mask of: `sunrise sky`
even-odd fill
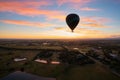
[[[74,39],[103,38],[120,38],[120,0],[0,0],[0,38],[3,39],[7,38],[8,39],[12,39],[10,38],[17,39]],[[77,27],[74,31],[74,33],[71,32],[65,21],[66,16],[71,13],[75,13],[79,15],[80,17],[80,22]]]

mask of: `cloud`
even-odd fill
[[[19,39],[99,39],[114,38],[120,38],[120,35],[119,37],[120,33],[119,35],[113,34],[115,35],[105,34],[103,33],[99,34],[97,33],[93,35],[94,34],[79,34],[68,32],[61,31],[57,32],[59,31],[55,32],[57,31],[52,31],[52,34],[50,31],[48,32],[37,34],[32,34],[34,35],[29,34],[25,35],[27,34],[21,34],[21,35],[17,33],[15,34],[6,34],[8,33],[4,34],[0,34],[0,38],[4,38],[3,39],[7,38],[12,39],[10,38]],[[112,37],[112,36],[116,36],[117,37]],[[59,34],[60,32],[61,34],[62,35]],[[44,34],[47,33],[49,34]],[[65,34],[67,35],[64,35]]]
[[[86,27],[90,27],[101,28],[107,28],[109,26],[105,26],[101,24],[97,23],[84,23],[86,24],[82,24],[80,25]]]
[[[79,28],[75,30],[76,33],[89,34],[95,34],[98,33],[96,34],[104,33],[102,31],[91,29],[83,28]]]
[[[65,27],[56,27],[58,28],[53,28],[55,29],[51,31],[58,34],[53,34],[57,36],[58,35],[62,35],[60,36],[64,35],[63,39],[65,37],[66,38],[70,38],[75,39],[73,38],[78,39],[88,39],[101,38],[120,38],[120,34],[112,34],[98,30],[85,28],[77,28],[73,31],[75,32],[73,34],[70,29]],[[52,34],[50,31],[49,34]]]
[[[99,11],[99,9],[92,8],[86,7],[81,7],[84,6],[89,3],[93,2],[95,0],[57,0],[57,3],[59,6],[66,5],[70,8],[73,9],[85,11]]]
[[[56,27],[53,29],[58,30],[65,30],[65,28],[61,27]]]
[[[92,29],[82,28],[77,28],[74,30],[74,34],[75,33],[81,34],[79,33],[84,34],[91,34],[102,33],[102,31]],[[68,28],[64,27],[55,27],[54,30],[58,31],[62,31],[71,32],[71,30],[70,30],[68,26]]]
[[[100,17],[93,16],[91,17],[81,17],[81,22],[84,23],[106,23],[112,21],[108,18]]]
[[[110,38],[120,38],[120,34],[112,34],[111,33]]]
[[[99,11],[101,10],[97,8],[85,7],[86,5],[96,0],[57,0],[57,4],[60,6],[65,5],[72,9],[74,9],[84,11]],[[83,8],[83,6],[84,6],[84,7]]]
[[[81,19],[80,23],[81,21],[80,26],[86,27],[90,27],[101,28],[106,28],[111,26],[106,26],[105,24],[111,21],[110,19],[101,17],[96,17],[92,16],[94,17],[81,17]]]
[[[57,0],[58,5],[61,5],[69,3],[70,4],[75,5],[76,4],[83,5],[87,3],[91,2],[91,0]]]
[[[110,26],[104,25],[107,23],[112,21],[108,18],[98,17],[92,16],[94,17],[81,17],[80,22],[78,26],[87,27],[101,28],[107,28],[112,26]],[[64,21],[65,17],[65,16],[60,20]],[[63,29],[61,28],[55,28],[58,30]]]
[[[109,33],[98,30],[92,29],[82,28],[78,28],[77,30],[76,28],[74,32],[78,34],[81,34],[77,36],[80,38],[120,38],[120,34],[118,33]]]
[[[85,11],[99,11],[99,9],[86,7],[82,7],[84,8],[80,8],[80,10]]]
[[[54,24],[46,23],[34,22],[27,21],[19,20],[0,20],[0,22],[2,22],[8,24],[23,25],[25,26],[38,27],[45,27],[56,26]]]
[[[120,38],[120,34],[119,33],[117,34],[109,34],[105,32],[103,32],[99,30],[92,29],[82,28],[77,28],[73,31],[75,32],[73,34],[70,29],[65,27],[54,27],[54,29],[52,30],[50,30],[42,32],[37,32],[33,34],[27,34],[16,32],[16,34],[12,34],[11,32],[11,34],[6,32],[2,32],[2,34],[0,34],[0,38],[10,38],[25,39],[93,39],[97,38],[95,39],[104,38]]]
[[[54,28],[52,31],[48,31],[44,32],[47,33],[43,35],[45,35],[49,34],[49,36],[56,36],[54,37],[59,36],[58,38],[66,38],[79,39],[86,39],[99,38],[108,38],[112,35],[108,34],[105,33],[105,32],[98,30],[83,28],[77,28],[73,31],[75,32],[73,34],[69,28],[61,27],[56,27],[58,28]]]
[[[31,16],[37,16],[41,15],[44,16],[49,19],[55,19],[62,20],[64,17],[64,12],[55,10],[47,10],[41,9],[41,7],[46,6],[52,5],[53,4],[49,1],[47,2],[46,0],[42,0],[38,2],[32,1],[18,1],[4,2],[5,1],[0,2],[0,12],[8,12],[15,13],[20,15]]]
[[[16,1],[12,0],[14,1],[9,2],[11,1],[1,1],[0,4],[0,12],[6,12],[15,13],[20,15],[29,16],[41,16],[41,15],[46,17],[47,20],[56,19],[62,21],[64,20],[66,16],[64,11],[56,10],[48,10],[42,9],[43,6],[47,6],[48,7],[54,5],[52,1],[46,0],[45,0],[35,1],[37,0],[33,1],[34,0],[26,1]],[[73,5],[77,5],[75,4],[79,5],[81,4],[82,5],[90,2],[93,0],[57,0],[57,3],[63,4],[68,3],[72,4],[73,2]],[[86,8],[81,8],[81,10],[94,10],[96,9],[92,8],[84,7]]]
[[[47,6],[51,5],[51,3],[44,0],[38,1],[17,1],[13,0],[15,1],[0,1],[0,5],[1,9],[0,10],[11,9],[20,8],[24,8],[26,7],[29,8],[27,7],[31,8],[29,7],[34,8],[38,8],[42,6]]]

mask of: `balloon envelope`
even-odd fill
[[[76,14],[69,14],[66,18],[66,22],[69,27],[72,31],[73,33],[73,31],[76,27],[78,24],[80,19],[78,15]]]

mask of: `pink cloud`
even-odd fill
[[[42,15],[47,17],[45,18],[52,19],[57,19],[61,20],[64,16],[64,13],[62,11],[52,10],[47,10],[39,9],[43,6],[47,6],[51,5],[51,2],[48,2],[44,0],[37,2],[32,2],[34,1],[30,2],[31,1],[27,2],[23,1],[25,2],[20,1],[22,2],[18,1],[6,2],[0,2],[0,11],[3,12],[8,12],[15,13],[20,15],[31,16],[35,16]]]
[[[95,0],[57,0],[57,3],[60,7],[62,5],[66,5],[70,7],[68,8],[72,8],[83,11],[100,11],[100,9],[87,7],[81,7],[83,6],[90,3],[94,1]]]
[[[110,19],[101,17],[81,17],[81,21],[80,26],[89,27],[103,28],[106,28],[111,26],[106,26],[105,24],[111,21]]]
[[[85,11],[99,11],[99,9],[86,7],[82,7],[84,8],[80,8],[80,10]]]
[[[95,22],[99,22],[104,23],[112,21],[111,20],[111,19],[103,17],[99,17],[94,16],[90,17],[81,17],[81,21],[84,22],[91,22],[91,23]]]
[[[81,20],[81,22],[86,23],[86,22],[89,23],[96,23],[98,21],[93,18],[87,17],[83,17]]]
[[[59,6],[66,5],[69,6],[69,8],[71,8],[71,9],[77,9],[77,10],[80,10],[81,7],[93,1],[93,0],[57,0],[57,3]],[[93,11],[94,10],[89,8],[89,11]],[[84,9],[84,10],[88,10],[88,9]],[[82,10],[83,10],[83,9]]]
[[[87,3],[91,2],[91,0],[59,0],[56,2],[60,5],[67,4],[65,3],[74,4],[72,5],[76,4],[83,5]]]
[[[16,11],[15,12],[24,10],[23,11],[25,10],[23,9],[30,9],[28,10],[32,9],[36,9],[36,5],[37,7],[40,6],[38,7],[43,6],[49,5],[50,4],[44,1],[38,2],[25,2],[21,1],[23,2],[17,1],[12,1],[10,2],[0,2],[0,11],[12,12]]]
[[[51,5],[51,3],[43,0],[39,1],[40,2],[36,1],[4,1],[0,2],[0,7],[3,8],[10,8],[8,7],[12,8],[16,8],[17,6],[17,8],[24,7],[34,7],[47,6]]]
[[[54,24],[46,23],[34,22],[27,21],[19,20],[0,20],[0,22],[6,23],[9,24],[21,25],[35,27],[45,27],[56,26]]]

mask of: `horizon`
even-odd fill
[[[40,38],[36,39],[28,38],[30,39],[22,38],[0,38],[0,40],[115,40],[120,40],[120,38],[94,38],[82,39],[78,38],[78,39],[67,38],[67,39],[62,38],[56,39],[52,38],[48,39],[47,38],[45,39],[41,38],[41,39]]]
[[[45,0],[20,0],[0,0],[0,26],[0,39],[120,39],[120,25],[119,20],[120,22],[120,15],[119,17],[120,11],[119,12],[120,5],[120,1],[118,0],[114,1],[114,0],[69,0],[51,0],[53,1]],[[77,27],[75,28],[74,33],[72,33],[65,20],[67,15],[73,13],[74,13],[80,16],[80,21]]]

